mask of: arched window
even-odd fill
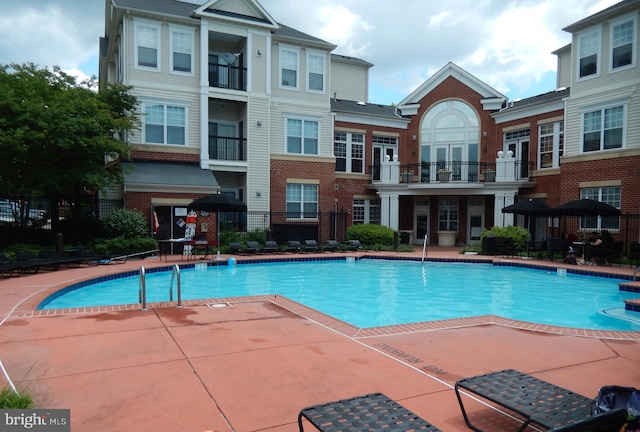
[[[479,120],[475,111],[465,102],[457,100],[447,100],[438,103],[429,109],[422,120],[420,137],[421,143],[422,181],[438,180],[437,172],[450,172],[450,179],[456,181],[477,181],[478,165]]]

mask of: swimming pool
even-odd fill
[[[512,266],[501,266],[488,263],[428,262],[364,258],[359,260],[322,260],[295,262],[256,262],[244,264],[181,268],[182,299],[186,300],[275,294],[283,296],[361,328],[466,317],[489,315],[542,324],[600,330],[625,330],[640,331],[640,314],[624,310],[624,299],[637,298],[637,294],[619,291],[618,284],[624,280],[567,273]],[[79,287],[71,287],[44,300],[38,308],[49,309],[138,303],[139,276],[133,275]],[[147,302],[167,301],[171,276],[170,271],[150,272],[146,275]]]

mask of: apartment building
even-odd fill
[[[302,223],[311,228],[303,234],[323,241],[335,235],[320,224],[318,214],[331,212],[347,214],[347,224],[379,223],[405,233],[412,243],[468,244],[477,241],[483,228],[525,222],[500,210],[520,199],[537,198],[552,206],[581,197],[598,198],[631,213],[640,213],[640,117],[638,53],[638,20],[640,0],[627,0],[565,28],[574,36],[571,44],[558,50],[558,90],[514,102],[453,63],[444,66],[396,106],[376,105],[368,102],[368,72],[373,65],[364,60],[337,54],[339,47],[276,22],[258,2],[247,0],[110,0],[105,3],[105,37],[101,39],[100,79],[104,82],[118,82],[132,86],[143,114],[141,129],[128,137],[132,160],[125,165],[123,189],[110,192],[125,199],[126,207],[138,209],[169,224],[171,237],[181,237],[181,223],[191,200],[210,193],[226,193],[246,202],[250,213],[264,213],[258,224],[252,219],[238,221],[238,230],[270,229],[282,237],[303,235],[295,227]],[[218,220],[201,213],[199,231],[210,239]],[[595,226],[612,228],[613,220],[589,220],[583,230]],[[541,236],[554,221],[542,221],[535,231]],[[279,212],[286,216],[277,221],[270,219]]]

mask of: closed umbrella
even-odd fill
[[[222,194],[213,194],[202,197],[193,201],[188,207],[189,210],[203,211],[207,211],[212,213],[216,213],[216,221],[219,221],[218,214],[220,212],[247,212],[247,205],[243,202],[233,197]],[[219,229],[216,227],[216,242],[219,246]]]

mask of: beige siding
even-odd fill
[[[286,137],[285,123],[287,116],[292,117],[315,120],[319,121],[319,156],[328,157],[333,157],[333,134],[332,119],[328,109],[316,109],[301,105],[282,103],[278,103],[271,109],[270,136],[270,154],[285,154],[285,135]]]
[[[571,76],[572,72],[571,61],[571,50],[563,53],[558,56],[557,75],[557,88],[566,87],[571,87]]]
[[[247,160],[248,164],[247,177],[247,198],[249,209],[260,211],[269,211],[270,171],[269,144],[269,134],[270,126],[268,122],[269,114],[269,100],[265,98],[251,98],[248,107],[248,121],[246,122],[247,150]],[[261,197],[256,197],[256,192],[261,192]],[[262,126],[257,127],[257,121],[260,121]],[[250,230],[256,227],[249,227]]]
[[[334,98],[334,93],[337,99],[346,100],[361,101],[368,102],[368,94],[367,90],[368,80],[367,81],[368,72],[367,68],[346,64],[342,62],[332,62],[331,69],[331,76],[330,97]]]
[[[251,35],[252,53],[247,53],[247,56],[251,55],[251,70],[247,72],[251,74],[249,79],[252,85],[251,89],[252,93],[267,93],[267,69],[268,65],[267,46],[267,40],[266,36],[255,33]]]

